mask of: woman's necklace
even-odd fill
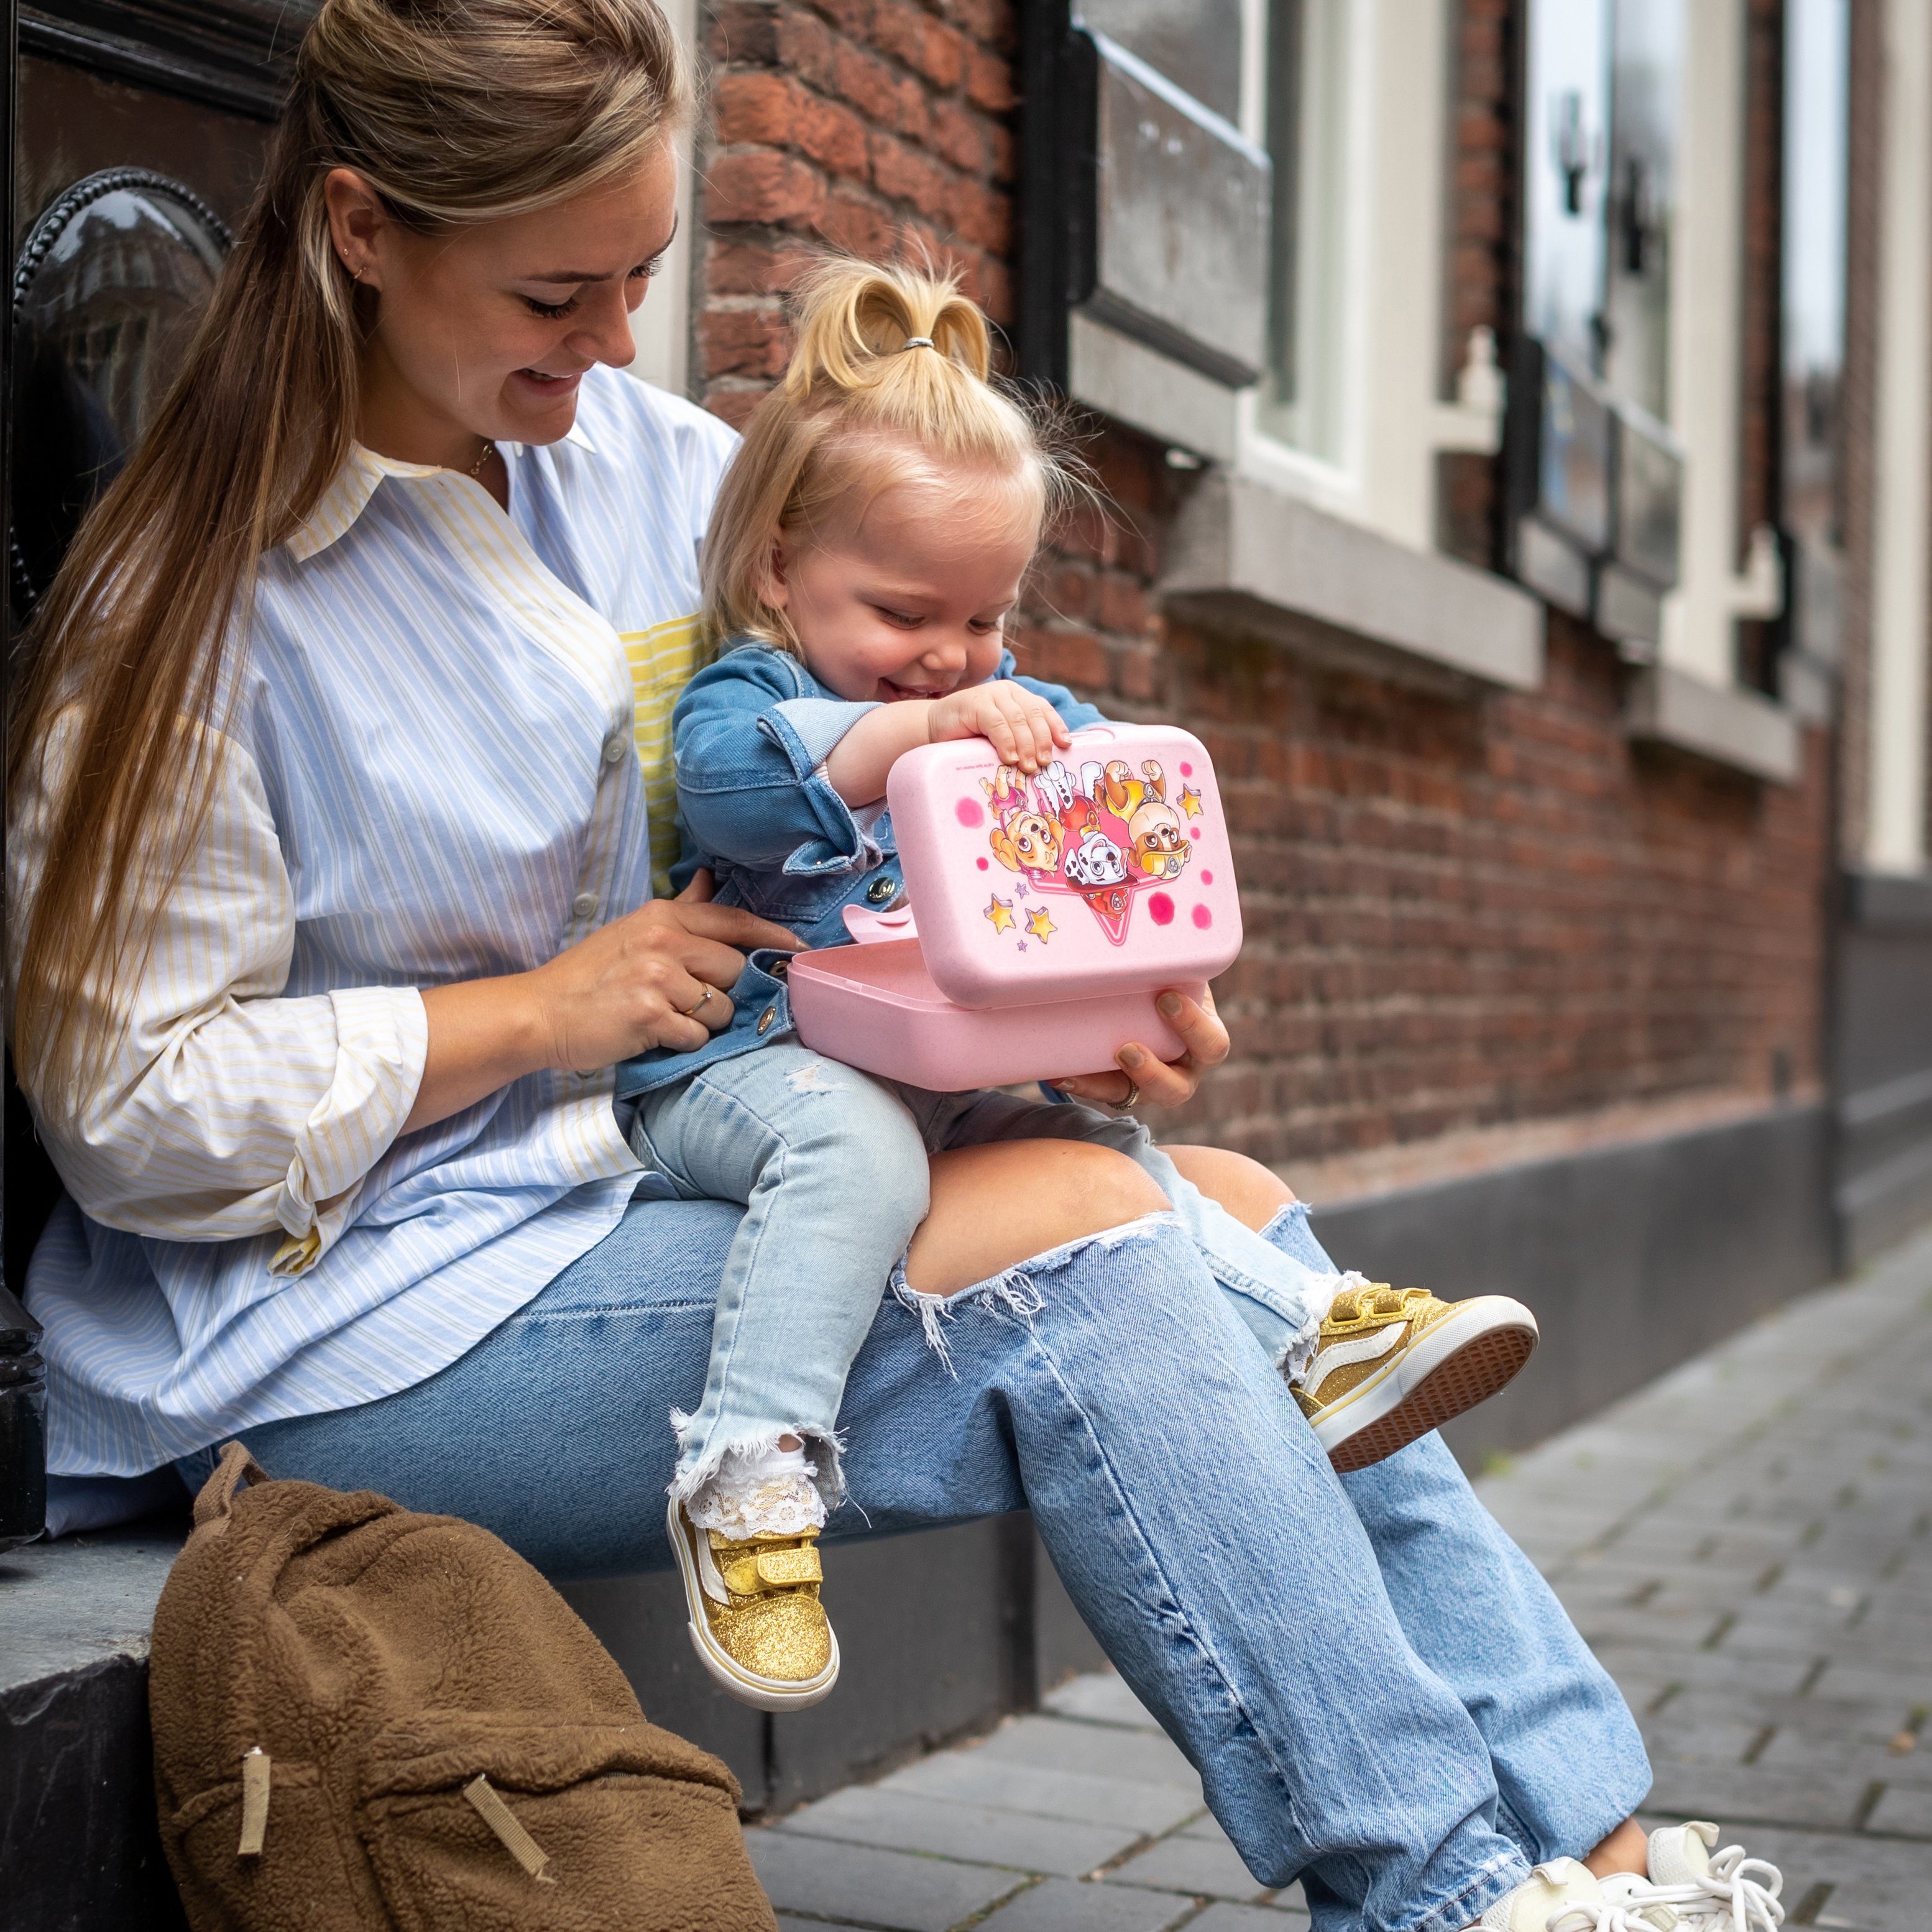
[[[490,458],[498,452],[494,440],[486,438],[484,442],[482,449],[467,472],[472,479],[481,480],[482,470]]]

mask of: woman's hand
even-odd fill
[[[1115,1057],[1122,1072],[1059,1079],[1051,1083],[1075,1097],[1112,1107],[1178,1106],[1193,1097],[1204,1070],[1220,1064],[1228,1056],[1232,1042],[1216,1015],[1211,989],[1201,1004],[1172,988],[1160,995],[1157,1006],[1186,1048],[1181,1059],[1164,1064],[1145,1047],[1135,1042],[1122,1046]]]
[[[734,1010],[728,993],[743,968],[746,952],[757,946],[796,950],[800,942],[787,930],[736,908],[716,906],[694,896],[671,902],[656,901],[608,923],[526,976],[529,995],[541,1008],[541,1035],[547,1042],[544,1064],[562,1071],[589,1072],[654,1048],[693,1051],[729,1023]]]
[[[734,1010],[728,994],[753,946],[797,950],[796,935],[741,909],[708,904],[709,880],[676,901],[656,901],[602,927],[543,965],[527,972],[434,988],[423,994],[429,1041],[422,1083],[403,1131],[411,1131],[452,1116],[529,1073],[548,1070],[588,1072],[657,1046],[690,1052],[729,1023]]]

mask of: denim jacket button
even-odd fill
[[[761,1036],[768,1032],[775,1022],[777,1016],[777,1009],[776,1004],[767,1007],[760,1015],[756,1024],[756,1032]]]
[[[866,889],[865,896],[873,905],[882,905],[892,898],[898,889],[898,881],[890,875],[882,874],[871,883]]]

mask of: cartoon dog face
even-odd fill
[[[1150,802],[1141,804],[1127,822],[1137,869],[1152,878],[1176,879],[1186,868],[1192,849],[1178,813],[1162,802]]]
[[[1009,870],[1037,874],[1052,874],[1058,870],[1063,842],[1060,828],[1036,812],[1021,811],[994,826],[988,839],[994,854]]]
[[[1127,878],[1126,860],[1120,848],[1096,829],[1090,827],[1083,833],[1079,844],[1066,855],[1065,869],[1068,878],[1078,886],[1090,890],[1123,884]]]

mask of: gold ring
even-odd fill
[[[691,1008],[678,1010],[682,1017],[692,1017],[707,1004],[716,989],[707,984],[699,999]]]

